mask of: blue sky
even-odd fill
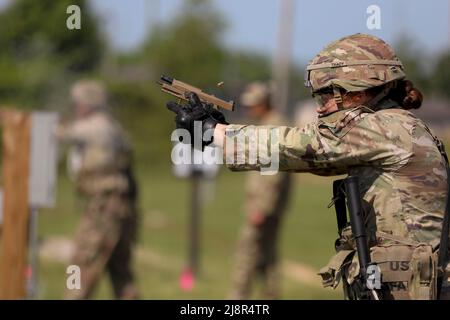
[[[427,53],[433,53],[450,47],[449,8],[450,0],[311,0],[295,0],[295,20],[293,50],[293,59],[298,62],[308,60],[326,44],[339,37],[358,32],[371,33],[381,37],[389,42],[394,42],[401,33],[407,34],[416,41],[415,46],[420,47]],[[131,50],[139,45],[157,21],[165,22],[179,14],[183,0],[89,0],[101,20],[101,24],[114,48],[121,51]],[[268,55],[273,55],[276,47],[280,0],[212,0],[214,4],[225,16],[228,22],[228,28],[223,40],[228,46],[260,51]],[[366,28],[367,7],[374,4],[381,8],[381,30],[373,32]],[[9,0],[0,0],[0,5],[5,3]]]
[[[339,37],[358,32],[371,33],[381,37],[389,42],[394,42],[402,32],[407,34],[416,41],[415,45],[423,48],[425,52],[432,53],[449,47],[450,37],[449,19],[450,11],[448,0],[434,0],[430,1],[420,0],[315,0],[309,1],[295,0],[295,20],[293,50],[293,58],[297,61],[308,60],[326,44]],[[183,0],[134,0],[130,1],[120,0],[91,0],[93,7],[105,19],[107,32],[115,48],[121,50],[128,50],[136,47],[151,29],[153,21],[165,22],[179,14]],[[280,0],[213,0],[216,7],[223,12],[228,22],[228,28],[224,38],[226,44],[233,47],[257,50],[272,56],[276,50]],[[381,8],[381,30],[369,31],[366,26],[367,15],[366,8],[373,3]]]

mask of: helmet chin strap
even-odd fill
[[[379,102],[388,95],[391,90],[392,89],[396,87],[397,83],[396,81],[393,81],[386,84],[381,91],[370,100],[366,103],[369,108],[375,107],[378,102]]]
[[[345,109],[343,107],[343,100],[340,87],[334,86],[333,85],[333,89],[334,99],[336,104],[339,110]]]
[[[370,108],[374,107],[378,103],[384,98],[388,95],[391,90],[392,89],[396,87],[397,83],[396,81],[392,81],[392,82],[387,83],[380,92],[371,99],[365,103],[363,104]],[[343,102],[342,92],[340,87],[334,86],[333,85],[333,89],[334,99],[336,104],[338,108],[338,110],[342,110],[344,109]]]

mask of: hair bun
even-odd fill
[[[422,94],[419,90],[414,87],[412,82],[408,80],[404,80],[405,86],[405,96],[403,100],[403,107],[406,109],[418,109],[421,107],[423,99],[423,95]]]
[[[418,109],[421,107],[423,100],[423,96],[419,89],[415,88],[413,84],[410,80],[403,79],[396,82],[396,84],[389,92],[385,97],[394,101],[399,105],[397,106],[407,110],[414,109]],[[375,95],[380,93],[383,87],[379,88],[376,87],[372,94]]]

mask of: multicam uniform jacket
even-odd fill
[[[442,221],[444,216],[447,187],[446,164],[437,146],[436,139],[425,124],[412,113],[397,107],[391,100],[386,100],[378,104],[377,109],[362,106],[352,109],[338,111],[302,128],[263,126],[229,125],[225,137],[234,139],[238,148],[230,148],[230,144],[225,144],[224,157],[228,167],[233,170],[259,170],[268,164],[267,156],[258,157],[256,163],[249,160],[248,140],[257,139],[261,131],[277,132],[277,135],[270,135],[270,139],[257,141],[259,155],[267,155],[273,141],[267,141],[278,136],[279,158],[279,171],[308,172],[323,175],[351,174],[359,176],[365,212],[367,232],[373,244],[384,245],[404,243],[418,245],[422,243],[435,247],[439,242]],[[338,264],[331,273],[334,277],[342,266]],[[347,255],[341,254],[343,263]],[[337,285],[337,281],[327,285]],[[414,255],[412,250],[407,256]],[[239,139],[242,135],[248,139]]]

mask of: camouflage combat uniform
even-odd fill
[[[224,142],[224,161],[231,170],[260,170],[273,160],[269,155],[274,145],[279,147],[279,167],[280,171],[309,172],[320,175],[351,174],[359,177],[371,257],[381,270],[382,289],[380,293],[383,299],[436,299],[437,249],[440,238],[447,194],[447,168],[440,142],[420,119],[388,98],[392,88],[405,78],[403,66],[390,46],[380,39],[370,35],[356,34],[331,43],[314,58],[308,66],[305,81],[322,107],[333,97],[339,111],[320,118],[315,122],[299,128],[268,126],[229,125],[225,132],[228,142]],[[342,279],[346,298],[360,298],[360,293],[357,279],[359,268],[354,240],[348,226],[336,243],[337,253],[320,272],[325,286],[337,286]],[[364,91],[375,88],[379,89],[369,101],[357,107],[344,107],[342,93]],[[250,157],[254,140],[258,147],[258,158]],[[442,298],[448,297],[448,280],[444,285]],[[269,139],[260,139],[267,131]]]
[[[262,130],[278,130],[279,160],[280,171],[309,172],[321,175],[337,175],[346,173],[359,176],[365,209],[367,229],[372,244],[377,244],[388,251],[387,255],[395,255],[397,249],[404,246],[411,248],[405,255],[419,254],[418,250],[426,251],[438,245],[447,189],[447,175],[444,161],[427,126],[410,112],[397,108],[392,101],[382,101],[376,110],[363,106],[334,113],[302,128],[263,126],[229,125],[225,135],[238,143],[240,136],[257,135]],[[321,270],[326,285],[336,286],[343,272],[350,284],[357,272],[343,268],[353,261],[354,268],[356,261],[352,244],[346,243],[340,249],[340,253],[325,269]],[[228,167],[233,170],[260,170],[265,159],[258,158],[257,163],[251,165],[246,153],[248,144],[238,146],[243,150],[239,157],[244,163],[229,163],[230,157],[236,157],[236,149],[225,149],[224,156]],[[270,141],[258,144],[259,151],[266,155]],[[394,282],[403,281],[407,276],[412,277],[408,275],[393,275]]]
[[[246,203],[245,208],[247,215],[245,223],[241,232],[241,237],[238,243],[233,278],[233,288],[229,298],[236,299],[249,299],[252,280],[262,277],[263,284],[263,297],[270,299],[277,298],[279,293],[278,254],[277,250],[279,231],[288,200],[291,182],[291,176],[285,172],[281,172],[275,175],[262,175],[258,172],[249,172],[247,177],[246,194]],[[277,113],[271,112],[264,120],[264,124],[280,125],[286,123]],[[264,219],[260,224],[252,221],[252,214],[262,215]]]
[[[87,199],[87,205],[85,211],[75,235],[75,251],[71,264],[80,266],[81,272],[81,290],[66,290],[65,299],[86,299],[90,297],[103,272],[108,271],[116,298],[128,299],[137,298],[137,290],[134,285],[133,274],[131,267],[132,248],[135,241],[137,224],[136,195],[136,186],[130,164],[131,149],[120,126],[108,113],[99,111],[92,114],[86,118],[75,121],[64,133],[64,137],[72,146],[69,158],[69,168],[75,181],[77,191]]]

